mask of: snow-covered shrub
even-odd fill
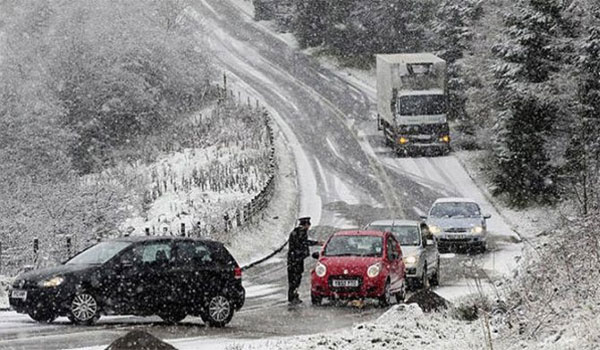
[[[600,310],[600,291],[597,284],[600,279],[600,238],[597,233],[600,218],[596,212],[587,218],[566,220],[564,225],[527,249],[528,255],[526,262],[515,272],[515,280],[507,296],[507,324],[506,331],[510,337],[531,342],[547,342],[549,338],[556,348],[570,348],[571,339],[576,339],[582,349],[592,348],[600,342],[600,332],[598,327]]]
[[[453,307],[449,310],[449,313],[452,317],[460,320],[471,321],[475,320],[479,318],[480,312],[489,312],[491,309],[491,301],[489,297],[485,294],[481,293],[482,294],[472,294],[461,298],[455,302]]]

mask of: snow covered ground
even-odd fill
[[[325,350],[334,349],[362,350],[367,349],[440,349],[457,350],[482,349],[486,347],[485,327],[478,321],[466,322],[455,320],[448,314],[435,313],[427,314],[414,304],[393,306],[375,322],[358,324],[351,328],[336,332],[289,338],[272,338],[260,340],[250,340],[243,342],[233,339],[215,339],[195,338],[171,340],[166,341],[180,350],[210,349],[215,350],[258,350],[265,349],[282,350],[321,349]],[[102,350],[106,347],[98,347],[80,348],[79,350]]]

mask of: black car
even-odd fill
[[[180,237],[127,237],[97,243],[72,258],[62,265],[23,273],[14,282],[9,295],[10,305],[17,312],[29,314],[35,321],[50,322],[59,316],[66,316],[75,324],[93,324],[102,314],[137,315],[142,316],[157,315],[170,324],[179,322],[188,315],[199,315],[209,326],[222,327],[231,321],[234,312],[243,306],[246,292],[242,286],[242,270],[221,242]]]

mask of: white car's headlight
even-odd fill
[[[439,234],[441,232],[441,228],[438,226],[433,225],[429,225],[429,229],[432,234]]]
[[[368,277],[373,278],[378,276],[381,271],[381,264],[379,263],[377,263],[372,265],[367,269],[367,273]]]
[[[41,287],[54,287],[58,286],[64,282],[64,277],[57,276],[52,278],[38,282],[38,285]]]
[[[473,233],[478,234],[483,232],[483,227],[481,226],[475,226],[471,228],[471,233]]]
[[[327,271],[327,269],[325,265],[319,262],[317,262],[317,264],[315,268],[315,272],[318,277],[324,277]]]
[[[403,257],[403,262],[404,260],[405,265],[415,265],[418,261],[419,260],[418,256],[414,255],[411,255]]]

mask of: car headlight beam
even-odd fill
[[[317,262],[317,264],[315,268],[315,272],[318,277],[323,277],[326,275],[327,269],[326,265],[322,264],[321,262]]]
[[[368,267],[367,272],[368,277],[373,278],[377,277],[381,271],[381,265],[379,262]]]
[[[403,258],[405,265],[415,265],[418,261],[419,260],[418,256],[414,255],[408,255],[410,256],[406,256]]]
[[[471,233],[479,234],[483,232],[483,227],[481,226],[475,226],[471,228]]]
[[[41,287],[47,287],[45,288],[52,287],[56,287],[60,285],[64,282],[64,277],[58,276],[45,280],[41,281],[37,284]]]

